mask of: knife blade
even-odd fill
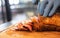
[[[0,25],[0,32],[1,32],[8,28],[12,23],[11,22],[7,22]]]

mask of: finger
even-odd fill
[[[40,3],[39,1],[37,8],[37,13],[41,12],[39,11],[40,9]]]
[[[55,12],[58,7],[58,3],[56,6],[54,3],[54,6],[49,14],[49,16],[52,16]]]
[[[39,9],[40,13],[40,15],[43,15],[44,11],[44,9],[48,1],[42,1]]]
[[[44,11],[43,17],[44,15],[44,17],[48,16],[48,14],[53,4],[53,2],[49,2],[46,7]]]

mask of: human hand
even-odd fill
[[[60,6],[60,0],[44,0],[40,3],[39,1],[38,5],[37,10],[40,14],[41,15],[45,17],[47,16],[51,16],[55,13],[56,9]]]

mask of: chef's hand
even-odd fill
[[[56,9],[60,6],[60,0],[43,0],[43,1],[38,3],[37,12],[39,12],[41,16],[42,14],[45,18],[47,16],[51,16],[55,13]]]

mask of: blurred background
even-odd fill
[[[38,5],[32,4],[32,0],[0,0],[0,24],[11,21],[11,22],[16,23],[19,21],[23,21],[24,20],[29,16],[29,17],[34,15],[34,12],[36,12],[37,6]]]

